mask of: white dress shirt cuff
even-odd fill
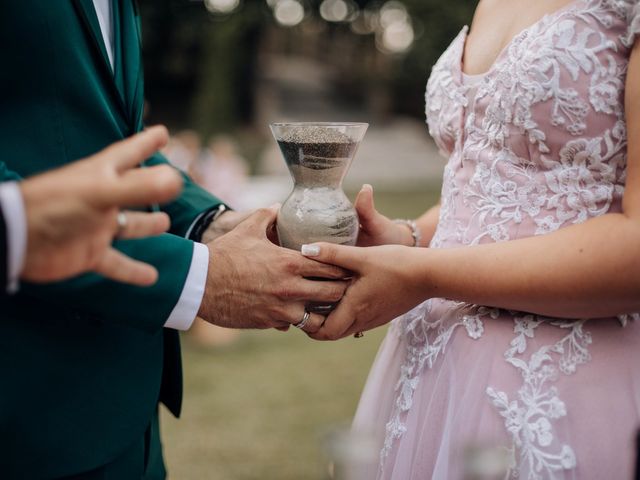
[[[165,327],[185,331],[189,329],[195,320],[201,304],[205,289],[208,270],[209,258],[209,251],[205,244],[194,242],[194,248],[190,268],[182,291],[179,299],[168,319],[165,324]]]
[[[7,231],[7,242],[8,256],[7,260],[8,272],[8,278],[7,289],[8,293],[14,293],[18,288],[20,274],[24,266],[27,243],[27,222],[24,202],[18,182],[7,182],[0,184],[0,207],[2,210],[6,225]]]

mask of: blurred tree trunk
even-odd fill
[[[253,117],[254,105],[253,93],[255,89],[257,57],[262,29],[262,10],[254,4],[245,4],[243,14],[230,16],[222,21],[211,20],[203,35],[201,55],[198,64],[198,78],[191,106],[191,122],[205,138],[213,134],[229,131],[241,124],[248,122]]]

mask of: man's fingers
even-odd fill
[[[358,272],[361,268],[364,254],[362,248],[358,247],[353,247],[338,245],[327,243],[315,243],[302,246],[301,251],[302,255],[323,263],[337,266],[350,271]]]
[[[167,143],[169,136],[167,129],[162,125],[147,128],[146,130],[114,144],[104,149],[95,156],[114,167],[117,172],[121,172],[137,166],[161,148]]]
[[[321,328],[325,321],[325,317],[311,312],[308,320],[302,329],[306,334],[312,334],[316,332]]]
[[[268,208],[262,208],[257,210],[242,222],[239,226],[254,235],[266,238],[268,229],[273,225],[276,220],[279,207],[279,205],[275,205]]]
[[[305,258],[303,258],[299,270],[296,272],[303,277],[312,278],[314,277],[326,279],[340,280],[354,276],[351,272],[342,268]]]
[[[102,201],[105,207],[118,206],[122,207],[129,206],[143,206],[158,203],[165,203],[176,197],[182,189],[183,181],[179,173],[173,168],[167,165],[161,165],[147,168],[134,169],[123,174],[115,185],[111,185],[109,189],[104,191]]]
[[[125,215],[126,221],[124,228],[120,229],[117,236],[124,239],[139,238],[158,235],[167,231],[170,226],[170,220],[168,215],[163,212],[148,213],[142,212],[127,211],[120,214]],[[121,227],[116,226],[116,230]]]
[[[297,298],[312,301],[333,303],[341,300],[348,286],[348,283],[344,281],[327,281],[305,280],[301,280],[298,287]]]
[[[318,314],[309,312],[308,317],[302,326],[301,322],[305,319],[307,310],[305,306],[301,303],[297,303],[287,307],[288,321],[290,322],[290,326],[296,327],[301,330],[302,330],[308,334],[317,332],[322,326],[325,320],[325,317]]]
[[[109,248],[94,269],[94,271],[112,280],[139,286],[151,286],[157,281],[158,273],[156,269],[152,266],[130,258],[126,256],[122,253],[112,248]]]

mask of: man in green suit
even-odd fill
[[[188,328],[196,315],[218,325],[241,328],[286,328],[305,319],[305,331],[317,331],[324,318],[304,311],[305,301],[338,301],[346,288],[340,280],[315,282],[304,277],[343,278],[345,273],[271,244],[265,233],[275,219],[275,209],[260,210],[224,236],[216,237],[237,224],[235,213],[224,213],[224,205],[186,179],[182,195],[160,208],[170,216],[172,224],[168,233],[149,239],[116,241],[114,245],[121,253],[154,266],[160,274],[156,285],[144,288],[121,284],[92,273],[55,285],[23,284],[17,294],[0,300],[0,439],[0,474],[1,478],[158,479],[165,478],[157,421],[158,402],[164,403],[174,415],[180,415],[182,384],[178,330]],[[82,158],[142,129],[143,88],[138,17],[133,0],[15,0],[2,3],[0,27],[0,181],[15,180]],[[149,166],[167,163],[161,155],[155,154],[144,163]],[[213,241],[198,244],[204,235]]]

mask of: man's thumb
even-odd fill
[[[276,221],[277,214],[281,204],[276,204],[270,207],[258,209],[258,210],[244,220],[241,225],[243,225],[247,228],[260,234],[266,235],[268,227]]]

